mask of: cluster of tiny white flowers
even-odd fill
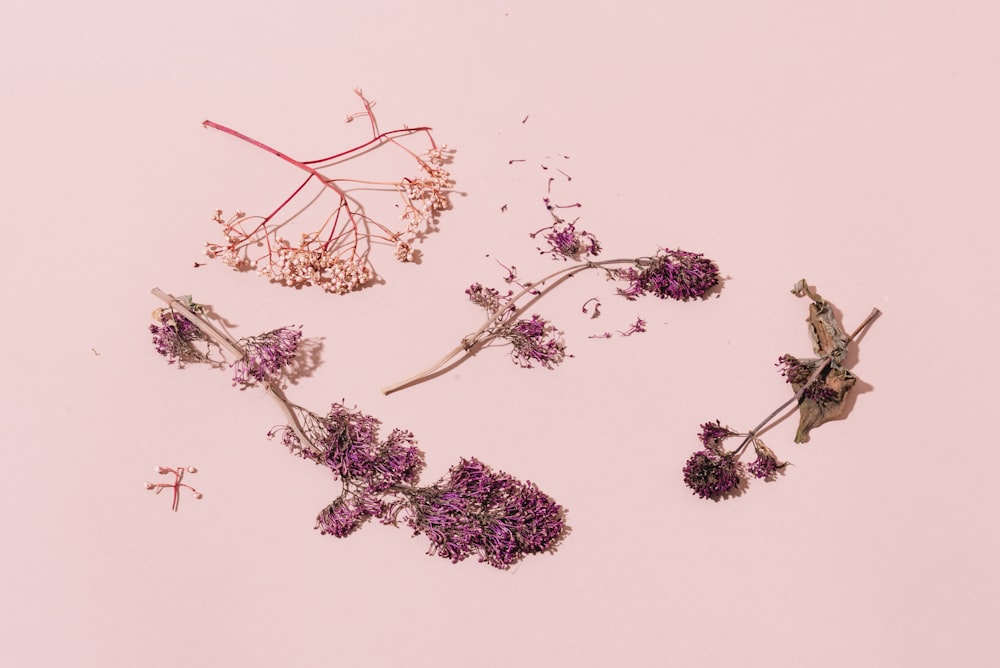
[[[311,285],[319,286],[328,292],[342,295],[361,288],[375,277],[370,267],[358,260],[347,260],[335,256],[328,252],[303,248],[293,248],[284,240],[279,240],[280,246],[269,265],[258,270],[258,274],[292,287]]]
[[[437,213],[450,207],[448,193],[453,184],[449,173],[443,166],[446,160],[445,147],[435,147],[418,157],[425,174],[415,178],[402,180],[401,189],[407,204],[401,217],[406,223],[406,232],[416,233],[422,228],[432,226]]]
[[[394,254],[394,258],[401,262],[412,262],[414,258],[414,254],[411,245],[405,241],[401,240],[397,240]]]

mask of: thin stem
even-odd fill
[[[504,317],[516,317],[521,312],[513,306],[528,293],[541,293],[538,288],[547,282],[557,278],[568,278],[584,270],[603,268],[617,264],[634,264],[649,260],[649,258],[619,258],[614,260],[590,261],[566,267],[551,273],[539,280],[526,284],[522,290],[508,300],[505,306],[489,317],[478,330],[463,338],[462,342],[434,364],[413,376],[382,388],[383,394],[388,395],[424,379],[437,371],[462,352],[466,352],[479,342],[482,335]]]
[[[739,455],[746,447],[759,433],[765,427],[778,415],[789,406],[799,401],[812,383],[814,383],[832,362],[832,354],[827,354],[808,379],[793,396],[773,411],[756,426],[748,432],[739,446],[734,450],[734,454]],[[878,308],[874,308],[871,312],[847,339],[846,344],[851,343],[881,312]]]
[[[319,179],[323,184],[336,192],[342,197],[346,196],[343,190],[337,186],[333,179],[327,177],[317,170],[309,165],[319,161],[312,161],[305,163],[297,160],[284,153],[246,135],[240,132],[209,120],[204,120],[203,126],[221,131],[243,140],[274,155]]]

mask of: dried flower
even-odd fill
[[[476,553],[481,561],[503,570],[527,555],[551,550],[557,542],[565,529],[562,508],[530,482],[523,483],[503,472],[497,472],[473,458],[462,460],[450,469],[446,478],[431,486],[407,492],[410,506],[406,511],[406,523],[418,534],[424,534],[431,542],[430,553],[458,562]]]
[[[539,365],[551,369],[569,357],[561,332],[539,314],[522,318],[524,307],[518,305],[522,299],[537,300],[565,279],[587,270],[602,270],[608,279],[628,282],[628,287],[616,289],[618,294],[631,301],[644,294],[684,301],[702,297],[720,281],[716,264],[699,254],[685,251],[660,249],[655,256],[597,261],[589,260],[568,266],[532,282],[517,282],[513,269],[501,264],[507,271],[506,283],[517,283],[521,291],[505,293],[475,282],[466,291],[469,300],[487,311],[487,321],[437,362],[414,376],[383,388],[383,393],[388,394],[433,377],[457,355],[468,354],[478,345],[497,340],[506,340],[511,343],[513,361],[526,369]],[[546,206],[555,219],[554,224],[532,233],[532,238],[544,232],[551,250],[542,252],[564,259],[595,255],[601,250],[595,236],[586,232],[577,232],[574,223],[568,223],[555,215],[553,205],[546,199]],[[646,321],[638,316],[627,330],[618,332],[623,336],[646,331]],[[600,301],[591,297],[581,310],[588,314],[588,303],[595,302],[593,318],[599,314]],[[590,338],[611,338],[610,331]]]
[[[215,212],[214,220],[221,228],[223,241],[206,243],[206,254],[241,272],[256,269],[259,276],[290,287],[318,286],[331,293],[345,294],[369,285],[376,274],[369,258],[372,244],[392,244],[395,260],[413,262],[412,241],[436,227],[439,213],[451,207],[448,197],[453,185],[445,165],[450,161],[451,153],[436,143],[429,127],[403,128],[380,133],[370,102],[359,90],[355,90],[365,110],[346,118],[368,117],[373,137],[354,147],[320,159],[300,161],[228,127],[209,121],[202,124],[247,142],[278,157],[307,174],[306,179],[267,216],[247,216],[242,210],[226,218],[221,210]],[[414,160],[418,171],[416,175],[393,181],[373,181],[327,176],[322,171],[351,159],[357,159],[381,147],[394,147]],[[304,190],[310,183],[334,194],[337,206],[314,230],[302,233],[298,245],[279,235],[279,230],[298,215],[283,213],[294,200],[307,209],[318,195]],[[356,191],[362,188],[369,197],[375,192],[394,191],[400,200],[402,227],[396,229],[371,217],[372,207],[358,200]],[[419,154],[403,145],[405,137],[425,137],[430,146]],[[259,247],[266,250],[260,255],[252,255]]]
[[[615,278],[629,282],[629,288],[618,288],[618,293],[631,301],[643,294],[651,294],[662,299],[670,298],[683,301],[702,297],[719,283],[719,271],[716,264],[702,255],[681,250],[660,249],[655,256],[637,262],[635,267],[616,270]]]
[[[578,232],[575,226],[575,221],[567,222],[555,214],[555,208],[546,197],[544,201],[555,222],[551,225],[540,229],[529,235],[532,239],[545,232],[543,237],[548,244],[548,249],[538,249],[540,253],[547,254],[556,259],[566,260],[571,259],[578,261],[587,256],[597,256],[601,251],[601,246],[597,238],[591,233],[582,230]]]
[[[153,316],[159,321],[159,325],[150,325],[149,330],[153,336],[153,343],[158,353],[166,357],[169,364],[177,363],[179,367],[183,367],[185,363],[208,361],[207,354],[198,348],[194,343],[199,342],[204,343],[209,341],[194,324],[182,315],[170,309],[158,309]]]
[[[411,432],[395,428],[383,439],[379,419],[336,402],[323,416],[289,402],[271,380],[294,356],[301,334],[300,329],[287,327],[238,341],[214,328],[203,316],[160,290],[153,292],[175,309],[187,325],[179,326],[180,331],[195,333],[237,358],[237,385],[265,381],[265,390],[278,403],[288,421],[267,433],[299,456],[329,468],[342,487],[340,495],[317,514],[316,527],[321,533],[345,538],[373,518],[393,526],[401,519],[417,534],[423,534],[432,542],[429,552],[457,562],[473,554],[496,568],[507,568],[527,555],[552,550],[561,537],[565,528],[562,509],[530,482],[523,483],[505,473],[494,471],[475,459],[462,459],[445,478],[430,486],[417,486],[425,458]],[[535,323],[519,332],[538,346]]]
[[[266,381],[291,363],[295,355],[302,334],[300,328],[284,327],[261,335],[240,339],[238,343],[246,354],[234,363],[235,374],[232,384],[247,386]]]
[[[808,320],[818,358],[802,359],[783,354],[776,365],[795,390],[794,396],[773,411],[748,433],[739,433],[717,421],[702,423],[699,438],[706,449],[692,456],[684,467],[685,482],[703,498],[718,498],[741,483],[746,472],[759,479],[774,480],[777,473],[783,470],[787,463],[780,461],[772,450],[757,435],[792,404],[799,404],[800,423],[795,442],[804,442],[810,429],[840,413],[845,399],[855,379],[841,364],[847,355],[847,346],[881,313],[875,308],[849,337],[833,316],[832,308],[802,280],[797,283],[792,292],[798,296],[808,295],[813,299]],[[738,459],[752,443],[757,458],[744,469]],[[743,436],[741,443],[731,451],[724,450],[723,441],[734,436]],[[740,480],[732,482],[734,476]]]
[[[745,478],[745,472],[741,463],[730,453],[722,454],[710,449],[704,449],[693,454],[688,460],[683,470],[684,482],[696,494],[702,498],[717,500],[733,493],[737,490]]]

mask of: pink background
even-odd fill
[[[984,666],[993,664],[998,607],[997,451],[987,424],[997,407],[996,315],[1000,157],[1000,6],[993,2],[334,2],[98,2],[16,3],[1,25],[5,204],[3,441],[0,663],[11,666],[525,665],[530,666]],[[426,540],[376,523],[341,541],[313,531],[314,516],[340,489],[322,470],[290,456],[264,435],[282,417],[262,392],[231,390],[227,376],[202,368],[171,370],[151,348],[146,330],[153,286],[209,304],[244,336],[293,322],[324,343],[321,368],[288,391],[295,401],[318,410],[338,399],[415,433],[427,455],[427,483],[465,455],[536,482],[568,509],[572,533],[556,554],[530,557],[509,572],[425,556]],[[382,127],[428,123],[457,152],[452,171],[460,191],[416,267],[375,258],[387,283],[346,297],[280,288],[214,263],[196,270],[215,208],[263,211],[299,181],[286,164],[199,124],[210,117],[303,157],[345,147],[364,135],[364,126],[343,124],[358,85],[375,100]],[[599,276],[583,276],[538,306],[564,330],[573,358],[557,371],[517,369],[502,350],[489,350],[442,379],[384,398],[378,389],[431,363],[480,322],[461,292],[473,281],[499,283],[498,257],[534,277],[552,268],[526,233],[547,224],[541,201],[555,160],[574,180],[554,182],[553,199],[581,202],[581,225],[599,236],[609,256],[647,254],[662,244],[705,252],[728,277],[720,298],[692,304],[616,301]],[[804,302],[788,291],[803,276],[838,307],[850,329],[875,306],[885,311],[858,348],[853,369],[867,385],[848,419],[820,427],[808,445],[793,445],[794,419],[781,422],[764,440],[795,466],[775,484],[755,483],[744,497],[715,504],[697,499],[680,482],[700,422],[717,419],[746,430],[789,395],[772,363],[781,353],[809,354]],[[179,513],[142,487],[157,466],[195,465],[204,500],[182,499]],[[587,338],[639,316],[650,322],[648,334],[609,341]],[[604,294],[605,316],[595,323],[577,311],[581,300]]]

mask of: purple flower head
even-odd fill
[[[523,368],[532,368],[536,363],[550,370],[562,362],[567,355],[561,333],[549,322],[537,315],[532,315],[530,319],[521,319],[505,329],[501,335],[510,341],[513,346],[511,353],[513,361]]]
[[[594,235],[585,231],[576,232],[575,223],[558,220],[554,225],[542,229],[529,235],[533,238],[540,233],[548,230],[544,237],[549,246],[548,250],[538,249],[542,254],[550,254],[553,258],[566,260],[570,259],[579,260],[584,256],[597,256],[601,251],[600,243]]]
[[[719,451],[722,441],[730,437],[738,434],[727,426],[723,427],[717,419],[715,422],[708,422],[700,425],[701,429],[699,436],[699,440],[708,448]]]
[[[702,297],[719,282],[719,272],[716,264],[701,254],[688,252],[680,250],[660,249],[656,256],[627,269],[617,270],[612,274],[615,279],[629,281],[629,288],[619,289],[617,293],[632,301],[640,294],[652,294],[662,299],[670,298],[683,301]]]
[[[493,315],[499,312],[503,308],[507,306],[507,302],[512,293],[509,291],[506,295],[502,295],[499,291],[493,288],[487,288],[479,283],[474,283],[465,291],[470,301],[486,310],[489,314]]]
[[[523,483],[503,472],[498,472],[474,459],[463,459],[449,470],[449,476],[430,487],[414,491],[407,523],[417,534],[424,534],[431,542],[429,553],[457,562],[478,553],[480,561],[504,570],[527,555],[552,549],[562,534],[565,527],[561,508],[531,482]]]
[[[249,386],[269,379],[290,363],[294,357],[302,334],[299,328],[285,327],[256,336],[242,339],[238,342],[245,351],[245,355],[234,363],[234,374],[233,385]]]
[[[757,448],[757,458],[747,466],[747,470],[758,479],[765,479],[772,480],[777,472],[785,466],[785,463],[778,461],[774,453],[768,449],[763,449]]]
[[[779,367],[780,372],[793,387],[796,391],[808,382],[822,360],[817,358],[800,359],[787,354],[779,357],[775,366]],[[836,391],[826,385],[822,374],[816,379],[807,386],[803,393],[803,397],[820,404],[836,400],[837,396]]]
[[[158,353],[166,357],[169,364],[177,363],[180,368],[187,362],[206,362],[207,356],[193,344],[197,341],[208,342],[208,338],[191,321],[181,314],[169,309],[160,309],[159,318],[160,325],[150,325],[149,330],[152,334],[153,343]]]
[[[722,454],[710,449],[705,449],[694,453],[688,460],[683,470],[684,482],[696,494],[702,498],[717,500],[722,497],[737,491],[744,478],[744,472],[743,467],[732,454]]]
[[[359,505],[340,497],[322,510],[317,517],[316,527],[323,535],[330,534],[339,538],[346,537],[358,528],[369,517]]]
[[[347,408],[341,404],[333,404],[329,413],[322,417],[307,411],[299,411],[300,423],[309,442],[304,444],[291,427],[285,426],[271,430],[269,437],[281,433],[282,442],[296,454],[330,468],[338,478],[356,485],[361,485],[371,493],[381,493],[403,483],[415,483],[423,464],[423,454],[416,446],[412,433],[396,429],[383,442],[379,437],[381,422],[374,417]]]

